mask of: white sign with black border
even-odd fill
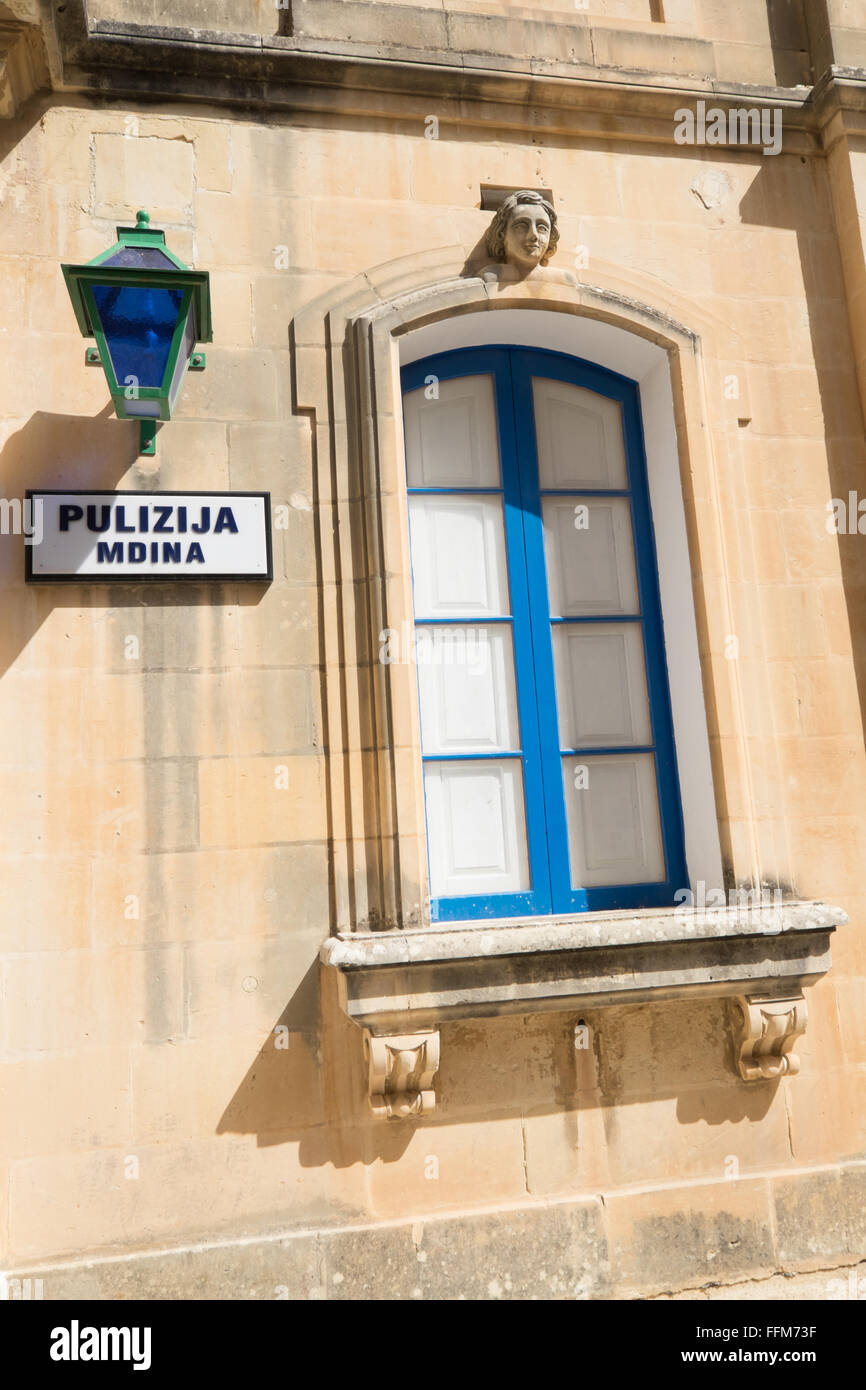
[[[90,492],[29,489],[27,494],[32,510],[34,538],[25,548],[27,582],[142,582],[188,580],[273,580],[270,493],[237,492]]]

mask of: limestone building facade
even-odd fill
[[[0,806],[0,1262],[8,1290],[41,1278],[45,1297],[627,1299],[789,1285],[825,1298],[866,1255],[866,756],[863,715],[866,686],[866,0],[381,0],[69,0],[0,2],[0,492]],[[32,583],[22,504],[28,492],[270,494],[273,579]],[[148,456],[136,424],[115,418],[102,371],[90,367],[61,270],[102,254],[142,208],[184,265],[209,272],[214,336]]]

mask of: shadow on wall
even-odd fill
[[[420,1123],[414,1119],[398,1123],[377,1122],[369,1111],[366,1088],[366,1069],[360,1030],[343,1013],[338,1002],[333,971],[322,968],[316,958],[278,1019],[218,1123],[216,1134],[256,1134],[259,1147],[299,1142],[299,1163],[311,1168],[330,1164],[337,1168],[399,1160]]]
[[[267,586],[259,583],[169,582],[165,584],[99,583],[25,583],[25,537],[0,534],[0,586],[4,599],[0,621],[0,678],[4,675],[56,610],[68,610],[69,626],[62,614],[51,634],[58,647],[40,651],[38,670],[62,666],[77,655],[83,699],[96,699],[88,676],[130,670],[123,652],[130,633],[141,642],[135,675],[183,667],[193,672],[225,662],[223,610],[259,604]],[[123,478],[130,489],[156,490],[161,482],[159,467],[138,466],[138,424],[116,421],[110,402],[93,418],[37,412],[7,440],[0,454],[0,492],[5,498],[23,500],[27,487],[115,491]],[[194,738],[195,702],[172,701],[172,687],[157,677],[146,686],[140,679],[136,737],[143,750],[140,803],[125,808],[140,817],[144,842],[153,849],[195,849],[199,842],[196,760],[183,754]],[[161,1040],[173,1033],[160,969],[146,969],[145,1032],[149,1040]],[[170,902],[165,877],[166,855],[151,853],[140,856],[149,902]],[[64,652],[64,638],[74,637],[74,614],[84,612],[94,656]],[[159,911],[143,917],[140,945],[147,948],[165,945]],[[93,825],[118,810],[108,783],[106,806],[92,806]],[[83,853],[100,854],[95,845],[82,841]],[[41,861],[34,856],[32,874],[39,874]]]
[[[23,501],[27,489],[77,489],[112,492],[129,473],[128,490],[157,491],[162,484],[159,467],[138,466],[138,424],[118,421],[109,402],[95,418],[36,412],[23,427],[9,436],[0,452],[0,493],[4,499]],[[115,609],[151,607],[259,603],[263,585],[234,586],[200,583],[135,584],[128,581],[116,584],[25,584],[25,539],[22,535],[0,534],[0,586],[5,591],[19,588],[14,607],[7,602],[0,628],[0,675],[5,672],[54,608]]]
[[[164,485],[158,459],[155,467],[138,461],[138,423],[117,421],[110,402],[94,418],[36,412],[23,427],[9,436],[0,452],[0,496],[23,503],[27,488],[114,492],[127,476],[127,491],[157,491]],[[0,534],[0,587],[8,595],[10,590],[19,590],[13,605],[7,598],[0,626],[0,676],[6,671],[55,608],[133,610],[145,608],[256,605],[267,586],[258,583],[230,584],[166,581],[165,585],[152,583],[138,585],[127,580],[112,585],[94,582],[25,584],[25,538],[19,534]]]
[[[9,436],[0,452],[0,490],[4,499],[23,502],[27,488],[80,488],[112,490],[134,462],[138,452],[138,428],[135,424],[119,430],[111,402],[94,418],[36,412],[23,427]],[[0,629],[0,675],[7,670],[55,607],[93,607],[100,591],[92,585],[25,585],[25,538],[20,535],[4,534],[0,536],[0,584],[4,590],[21,589],[13,606],[7,599]]]
[[[813,81],[812,60],[806,18],[806,5],[818,7],[824,0],[767,0],[768,20],[776,83],[781,86],[794,86],[802,84],[809,84]]]

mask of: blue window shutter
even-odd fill
[[[410,488],[409,492],[498,492],[503,496],[511,617],[503,620],[512,626],[522,767],[531,889],[527,892],[438,898],[431,904],[434,921],[463,920],[671,905],[677,889],[687,885],[682,818],[662,628],[656,559],[637,384],[595,364],[555,352],[503,345],[444,353],[407,366],[401,374],[404,393],[423,387],[432,376],[441,381],[482,374],[493,377],[502,475],[500,489]],[[664,861],[664,881],[577,888],[572,887],[555,681],[532,392],[532,376],[574,384],[618,402],[622,410],[628,489],[563,489],[568,494],[627,497],[631,517],[652,734],[652,745],[574,751],[574,756],[648,752],[654,760]],[[481,754],[450,755],[453,760],[477,760]],[[424,620],[442,627],[447,620],[437,618]],[[595,622],[591,616],[563,621]],[[430,761],[444,761],[438,753]]]

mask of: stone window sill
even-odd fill
[[[675,908],[459,924],[385,933],[351,933],[330,938],[320,950],[323,963],[339,972],[341,1001],[347,1015],[364,1030],[374,1111],[390,1116],[425,1113],[434,1103],[432,1080],[438,1067],[439,1027],[443,1022],[507,1014],[568,1010],[701,996],[729,998],[736,1067],[743,1081],[761,1081],[797,1072],[799,1063],[791,1048],[806,1026],[804,991],[830,969],[830,935],[849,919],[841,909],[819,902],[792,901],[761,907],[745,905],[706,909]]]

